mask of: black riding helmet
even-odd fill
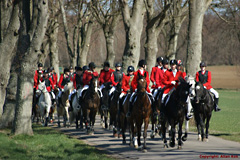
[[[110,67],[110,63],[106,61],[106,63],[105,61],[103,66],[106,67]]]
[[[157,63],[161,62],[161,64],[163,60],[163,56],[162,58],[161,56],[157,58]]]
[[[140,67],[144,67],[144,65],[147,65],[146,61],[143,59],[139,61],[138,66]]]
[[[206,67],[207,66],[205,62],[202,61],[200,64],[200,67]]]
[[[170,60],[170,65],[177,65],[177,61],[175,60]]]
[[[88,66],[89,66],[90,69],[92,69],[96,68],[96,66],[94,62],[90,62]]]
[[[43,67],[43,64],[42,63],[38,63],[38,67]]]
[[[85,65],[86,66],[83,66],[82,70],[83,68],[83,73],[84,71],[89,69],[89,67]]]
[[[77,66],[75,68],[76,71],[82,71],[83,69],[81,67]]]
[[[115,67],[122,67],[122,64],[121,63],[117,63],[116,62]]]
[[[163,59],[162,63],[163,65],[168,64],[169,64],[169,63],[168,59]]]
[[[44,72],[42,73],[47,74],[50,72],[47,70],[48,69],[44,70]]]
[[[67,68],[64,68],[64,73],[69,72],[71,71]]]
[[[129,72],[134,72],[134,70],[135,70],[133,66],[129,66],[127,70]]]

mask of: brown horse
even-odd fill
[[[110,95],[109,105],[110,121],[110,125],[109,129],[113,128],[113,136],[116,137],[117,137],[117,133],[118,123],[117,119],[118,119],[117,115],[118,111],[118,103],[119,97],[121,93],[122,88],[121,90],[122,83],[120,81],[116,86],[116,88],[114,92],[113,92],[111,97]]]
[[[125,144],[126,144],[126,137],[125,133],[128,126],[126,115],[128,111],[129,103],[129,102],[131,95],[132,94],[128,93],[119,100],[119,120],[118,124],[119,130],[120,135],[122,135],[123,140],[122,143]],[[122,136],[118,136],[120,137]]]
[[[87,131],[88,134],[94,134],[94,129],[95,117],[98,110],[100,106],[100,94],[98,90],[98,77],[95,77],[93,76],[90,82],[89,88],[85,91],[84,92],[82,96],[82,102],[83,116],[85,124]]]
[[[141,128],[144,121],[144,129],[143,133],[144,143],[142,148],[144,152],[146,150],[146,146],[147,130],[149,122],[150,115],[152,114],[151,103],[151,102],[146,91],[147,85],[146,76],[146,72],[144,76],[140,76],[142,75],[138,74],[138,84],[137,88],[136,97],[132,100],[133,106],[131,115],[130,120],[130,145],[133,146],[133,141],[134,143],[135,148],[142,145],[141,144],[140,140],[141,134]],[[136,125],[136,129],[138,137],[136,142],[136,140],[135,135],[136,137],[136,133],[134,129],[135,128],[134,126]]]

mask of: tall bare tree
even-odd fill
[[[2,67],[0,67],[0,83],[1,81],[0,88],[0,118],[1,118],[3,111],[3,107],[5,99],[6,93],[6,89],[10,75],[11,62],[15,54],[13,51],[16,45],[16,43],[18,39],[18,31],[20,26],[19,15],[19,6],[18,1],[10,2],[12,1],[2,0],[4,1],[0,1],[0,8],[1,6],[0,15],[1,18],[0,23],[1,21],[0,30],[1,34],[0,43],[0,63]]]
[[[117,0],[104,1],[104,2],[100,0],[92,0],[91,6],[92,12],[94,16],[97,21],[101,26],[103,29],[104,34],[106,42],[107,55],[106,60],[107,61],[111,64],[109,65],[113,67],[115,58],[116,53],[114,49],[114,35],[116,28],[117,25],[119,21],[120,15],[120,9]]]
[[[146,10],[144,0],[134,0],[131,7],[129,1],[127,0],[120,0],[125,30],[126,32],[126,43],[123,56],[123,70],[126,71],[128,65],[132,65],[137,68],[138,61],[140,56],[140,43],[143,27],[143,22]]]
[[[161,3],[161,12],[159,12],[156,8],[156,1],[154,0],[146,0],[145,3],[146,3],[147,15],[146,37],[145,48],[145,56],[148,66],[147,70],[148,70],[149,74],[156,61],[156,57],[158,50],[158,38],[161,31],[166,22],[171,18],[166,16],[167,12],[171,5],[171,3]]]
[[[71,10],[77,17],[76,23],[74,24],[74,28],[72,40],[71,42],[70,36],[67,18],[66,13],[65,5],[63,0],[59,0],[63,21],[65,36],[67,43],[68,52],[70,60],[70,62],[72,66],[81,65],[81,66],[86,65],[87,61],[87,54],[89,50],[90,43],[92,31],[93,24],[92,21],[92,15],[89,8],[88,4],[89,3],[84,0],[77,0],[69,1],[68,5],[69,5],[73,6],[74,10]]]
[[[21,7],[22,13],[20,16],[21,20],[21,24],[17,52],[17,54],[20,64],[17,81],[17,96],[15,116],[13,126],[12,132],[15,134],[33,134],[32,127],[31,119],[32,107],[32,101],[33,91],[32,87],[33,85],[34,69],[36,68],[36,64],[37,60],[46,30],[47,26],[48,18],[49,14],[48,13],[48,0],[43,0],[33,1],[35,4],[33,8],[36,14],[32,14],[33,16],[31,18],[31,13],[30,0],[21,1]]]
[[[187,62],[186,69],[187,73],[191,76],[194,76],[196,72],[199,68],[199,64],[201,60],[202,56],[202,30],[204,15],[210,4],[211,4],[212,0],[189,0],[189,21],[188,36],[187,55]]]

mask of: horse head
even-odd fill
[[[190,93],[190,89],[192,85],[192,84],[187,83],[182,77],[179,77],[179,86],[177,88],[176,92],[179,99],[181,103],[186,104],[187,99]]]
[[[99,86],[98,80],[98,76],[96,76],[92,75],[92,78],[90,82],[89,89],[94,89],[94,90],[97,94],[98,90],[98,86]]]
[[[199,100],[203,100],[207,93],[206,94],[206,90],[201,82],[199,81],[200,82],[196,82],[195,87],[195,102],[198,103],[201,101]]]
[[[47,92],[46,86],[44,80],[43,82],[39,81],[38,90],[41,92]],[[38,94],[38,91],[37,92]]]
[[[146,76],[146,71],[144,75],[145,76],[143,76],[138,73],[138,82],[137,91],[140,92],[145,92],[147,87],[147,83],[146,78],[147,74]]]
[[[66,83],[64,87],[64,91],[65,93],[69,93],[69,95],[71,91],[73,88],[73,82],[71,81],[67,83]]]

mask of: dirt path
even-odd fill
[[[146,154],[134,148],[130,148],[128,144],[124,145],[122,143],[122,139],[114,138],[111,131],[100,128],[100,124],[99,115],[97,118],[95,128],[95,135],[87,135],[85,131],[81,130],[76,130],[75,127],[65,128],[60,128],[61,131],[70,136],[81,140],[90,145],[94,146],[99,149],[104,150],[111,154],[118,159],[183,159],[187,160],[194,159],[240,159],[240,143],[225,140],[212,136],[209,137],[209,142],[201,142],[197,141],[197,137],[196,133],[190,133],[188,139],[184,144],[183,149],[179,150],[178,151],[177,147],[164,149],[162,141],[158,135],[154,140],[150,139],[150,129],[148,133],[147,146],[148,148]],[[127,133],[127,143],[129,143],[129,137]],[[57,126],[52,126],[55,128]]]

